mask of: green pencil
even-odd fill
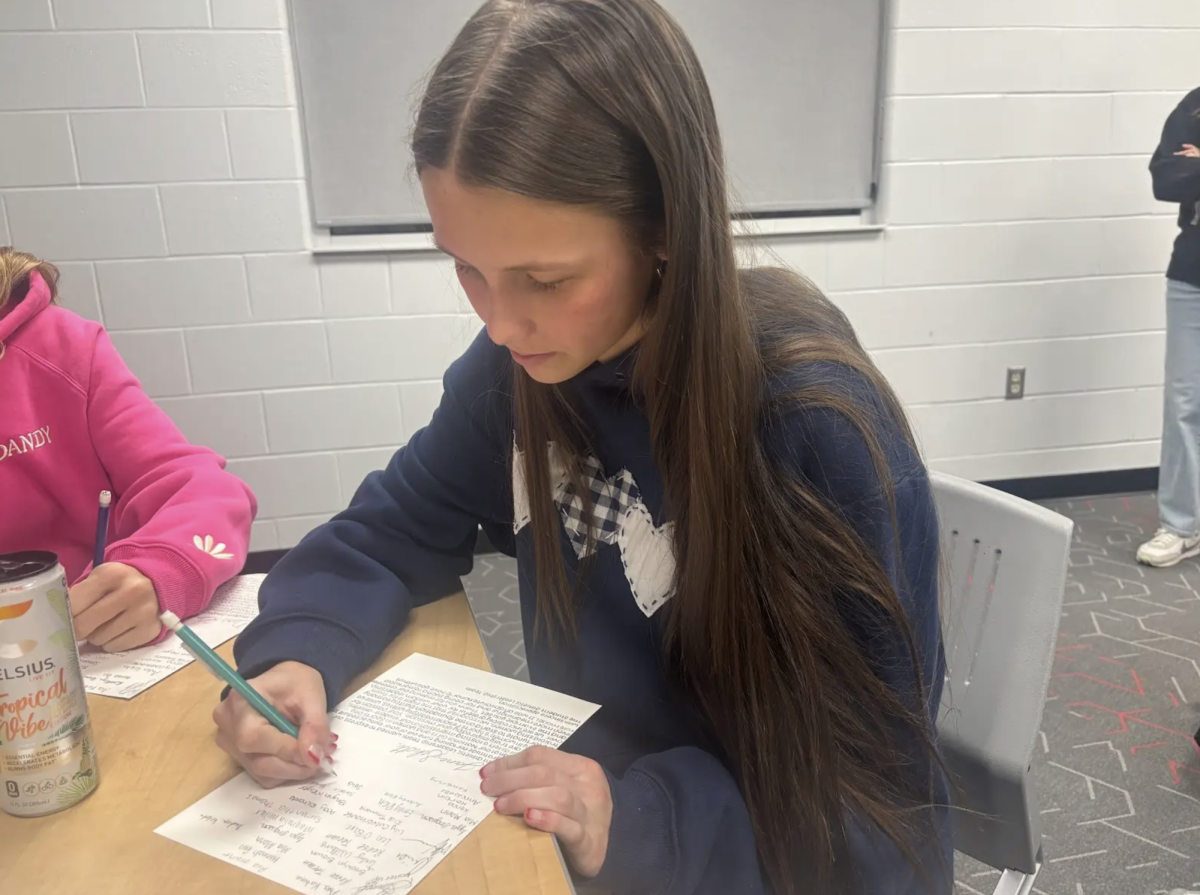
[[[257,711],[278,730],[294,738],[299,736],[298,728],[250,685],[210,647],[171,611],[160,613],[160,620],[179,637],[184,648],[220,679],[236,691]],[[332,766],[332,759],[319,747],[314,747],[320,763],[333,775],[337,776]]]

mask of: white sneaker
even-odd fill
[[[1185,538],[1161,528],[1152,539],[1140,547],[1137,552],[1137,560],[1144,564],[1160,568],[1171,567],[1188,558],[1200,555],[1200,536]]]

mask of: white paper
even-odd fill
[[[80,643],[80,662],[83,672],[86,691],[91,694],[130,699],[192,662],[195,658],[185,650],[180,640],[172,635],[160,643],[127,651],[111,653]],[[208,608],[186,623],[206,643],[214,648],[240,633],[258,613],[258,591],[265,574],[238,576],[217,590]]]
[[[592,703],[416,653],[342,703],[330,720],[339,737],[337,777],[326,775],[308,783],[264,790],[243,773],[155,830],[159,834],[295,890],[318,895],[397,895],[415,887],[492,809],[492,799],[480,794],[478,769],[486,762],[537,745],[557,747],[599,708]]]

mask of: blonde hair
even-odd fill
[[[49,288],[52,302],[56,302],[58,298],[57,286],[59,275],[57,267],[28,253],[19,251],[10,246],[0,246],[0,310],[4,309],[11,300],[17,302],[23,300],[29,289],[31,272],[37,271]]]

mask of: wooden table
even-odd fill
[[[33,895],[131,895],[154,892],[176,895],[282,895],[293,891],[155,834],[152,830],[234,776],[239,769],[215,744],[211,712],[222,686],[195,662],[131,700],[89,696],[102,784],[88,799],[71,809],[42,818],[22,819],[0,813],[0,891]],[[569,895],[571,888],[552,837],[528,830],[519,820],[492,814],[413,890],[414,895]],[[415,651],[487,670],[488,662],[465,597],[456,596],[417,610],[404,634],[393,643],[377,663],[352,684],[354,690]],[[232,641],[218,651],[229,660]]]

